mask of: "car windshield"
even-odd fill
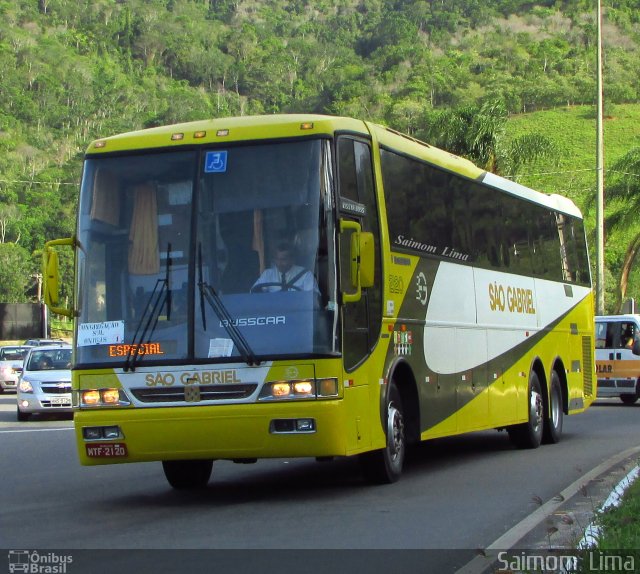
[[[278,357],[306,354],[334,354],[337,348],[336,285],[329,140],[318,139],[211,149],[89,159],[85,162],[78,227],[79,315],[77,326],[77,364],[114,363],[130,369],[139,361],[217,361],[240,360],[250,363]]]
[[[62,370],[71,368],[71,348],[60,348],[58,349],[53,349],[32,351],[29,357],[26,369],[30,371]]]
[[[22,360],[28,349],[12,348],[2,348],[0,351],[0,360],[13,361]]]

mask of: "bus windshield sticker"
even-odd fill
[[[226,172],[227,168],[227,150],[223,151],[210,151],[206,152],[205,159],[204,169],[205,173],[222,173]]]
[[[214,338],[210,340],[208,357],[211,358],[224,357],[228,357],[232,355],[233,349],[234,344],[232,339],[220,338]]]
[[[118,344],[124,342],[124,321],[106,321],[108,322],[88,323],[82,323],[78,325],[77,346],[88,346],[101,345]]]

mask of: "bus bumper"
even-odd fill
[[[139,408],[91,410],[79,410],[75,412],[74,421],[79,457],[82,465],[91,465],[166,460],[211,459],[234,459],[343,456],[347,454],[346,425],[342,400],[319,401],[260,404],[245,404],[160,408]]]

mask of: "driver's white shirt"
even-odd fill
[[[319,292],[315,278],[311,272],[300,266],[294,265],[284,273],[284,282],[289,285],[288,290],[314,291]],[[254,287],[264,284],[271,284],[262,289],[263,291],[272,292],[282,291],[283,274],[274,266],[265,270],[254,284]],[[292,284],[288,283],[298,277]]]

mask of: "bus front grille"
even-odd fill
[[[242,399],[251,396],[257,388],[257,384],[225,384],[221,385],[190,385],[178,388],[167,387],[159,388],[139,388],[131,389],[131,392],[139,402],[147,403],[180,402],[192,403],[196,402],[236,399]]]

